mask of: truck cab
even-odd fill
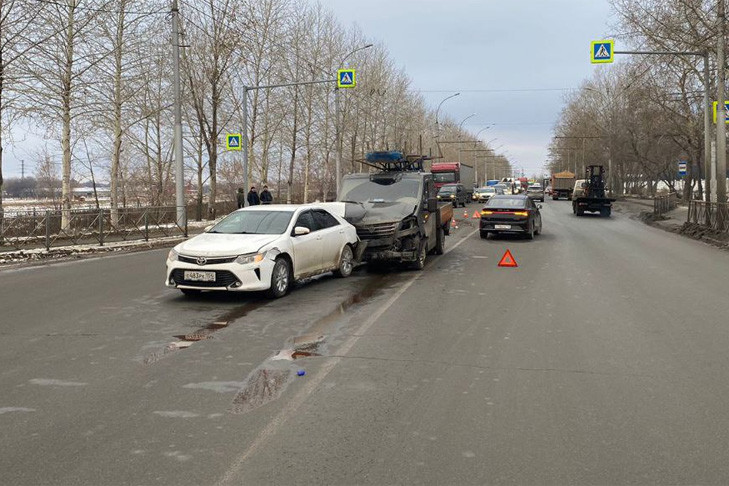
[[[433,174],[421,170],[423,165],[393,164],[377,165],[370,161],[373,166],[386,169],[373,173],[350,174],[343,177],[338,201],[346,203],[345,219],[355,226],[360,240],[366,243],[362,258],[366,262],[406,263],[418,269],[422,269],[428,253],[443,253],[444,242],[453,213],[451,204],[437,205],[437,194]]]

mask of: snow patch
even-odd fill
[[[196,413],[185,411],[154,411],[153,413],[160,416],[170,418],[194,418],[200,416]]]
[[[20,407],[0,407],[0,415],[7,413],[16,412],[35,412],[36,410],[32,408]]]
[[[183,386],[183,388],[192,389],[200,389],[212,391],[219,393],[226,393],[237,392],[245,386],[245,382],[227,381],[214,381],[212,382],[190,383]]]
[[[29,383],[32,384],[46,386],[58,386],[75,387],[86,386],[88,383],[68,381],[53,379],[42,379],[33,379],[29,380]]]

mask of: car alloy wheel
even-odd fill
[[[340,259],[339,267],[334,273],[337,277],[344,278],[350,276],[353,270],[354,266],[354,258],[352,250],[349,245],[345,245],[342,251]]]
[[[272,272],[271,281],[271,286],[268,292],[269,296],[273,298],[278,298],[283,296],[288,292],[291,274],[289,262],[283,258],[277,259]]]

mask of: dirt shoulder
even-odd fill
[[[614,202],[614,211],[627,215],[631,218],[657,228],[703,242],[722,249],[729,249],[729,234],[720,232],[699,224],[688,222],[688,206],[680,206],[662,216],[656,217],[653,213],[653,201],[649,199],[624,198]]]

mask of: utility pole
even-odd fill
[[[25,175],[25,167],[24,160],[25,159],[21,160],[21,180],[24,179]]]
[[[250,190],[249,185],[248,152],[249,148],[248,133],[248,93],[249,89],[247,86],[243,86],[242,91],[243,106],[242,107],[243,112],[242,117],[243,117],[242,124],[242,135],[241,139],[243,156],[242,166],[243,174],[243,186],[246,193]],[[247,204],[247,196],[244,202],[244,208]],[[280,177],[278,184],[280,187]]]
[[[179,21],[179,9],[177,0],[172,0],[172,23],[173,35],[172,39],[173,51],[174,97],[174,141],[176,196],[176,207],[177,225],[182,228],[185,224],[186,216],[186,211],[184,193],[184,172],[182,148],[182,130],[181,97],[180,58]]]
[[[335,105],[335,147],[336,151],[335,162],[335,194],[336,192],[335,200],[339,197],[341,180],[342,141],[341,133],[342,129],[340,119],[340,88],[336,85],[334,89]]]
[[[716,182],[716,197],[718,203],[726,203],[726,137],[725,80],[725,11],[724,0],[718,0],[718,12],[717,16],[718,24],[717,65],[718,76],[717,81],[717,133]],[[723,215],[722,211],[717,211],[717,224],[720,228],[723,222],[721,219]]]
[[[343,130],[342,122],[340,119],[341,115],[340,100],[340,89],[338,85],[338,80],[334,79],[336,83],[334,95],[335,95],[335,135],[336,139],[335,178],[336,197],[338,197],[341,183],[341,170],[342,152]],[[338,66],[338,69],[342,67],[347,59],[355,53],[372,47],[374,44],[368,44],[353,50],[343,57]]]
[[[713,162],[712,154],[711,131],[711,118],[710,111],[711,105],[709,92],[710,86],[709,53],[707,50],[704,54],[704,144],[704,163],[705,185],[705,202],[711,203],[711,174]],[[707,222],[710,214],[707,210]],[[699,178],[702,176],[699,171]]]

